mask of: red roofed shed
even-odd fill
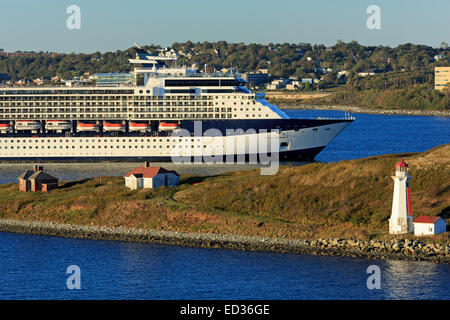
[[[428,235],[440,234],[441,233],[446,232],[446,221],[440,217],[436,216],[418,216],[414,221],[414,234],[419,236]]]
[[[149,188],[157,188],[163,186],[177,186],[179,183],[179,174],[175,171],[171,171],[161,167],[153,167],[149,165],[149,162],[146,162],[145,165],[134,169],[129,172],[124,176],[125,180],[125,184],[128,188],[132,189]]]

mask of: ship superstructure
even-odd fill
[[[241,154],[248,155],[254,152],[251,145],[253,136],[277,142],[276,149],[282,159],[311,160],[319,152],[351,122],[354,118],[336,119],[292,119],[276,107],[267,102],[263,93],[249,91],[245,86],[245,81],[236,73],[202,73],[191,67],[177,67],[175,58],[154,56],[138,47],[136,57],[129,60],[134,67],[132,74],[132,84],[109,87],[104,86],[62,87],[10,87],[0,88],[0,159],[107,159],[116,158],[170,160],[175,150],[183,149],[184,154],[211,154],[218,155]]]

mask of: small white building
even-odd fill
[[[277,84],[268,84],[266,87],[267,90],[276,90],[280,89],[280,86]]]
[[[165,169],[161,167],[153,167],[149,165],[149,162],[145,162],[145,165],[132,170],[124,176],[125,182],[125,186],[131,189],[152,188],[157,188],[163,186],[177,186],[179,183],[179,174],[175,171],[170,171]]]
[[[414,220],[414,235],[418,236],[433,235],[442,233],[446,231],[446,221],[440,217],[434,216],[420,216]]]

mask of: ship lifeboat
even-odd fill
[[[33,131],[41,129],[42,126],[40,122],[38,121],[32,121],[23,120],[19,121],[16,121],[15,125],[15,129],[18,130],[22,130]]]
[[[151,128],[150,127],[149,123],[143,122],[130,122],[129,125],[129,131],[133,132],[134,131],[147,131]]]
[[[9,123],[0,123],[0,133],[8,133],[13,131],[13,126]]]
[[[103,127],[103,131],[107,132],[116,131],[125,131],[125,126],[123,123],[105,122],[104,121]]]
[[[77,131],[80,132],[97,132],[98,130],[99,129],[97,124],[96,123],[78,122],[77,125]]]
[[[161,122],[159,124],[159,131],[171,131],[175,130],[179,128],[179,125],[177,123],[173,123]]]
[[[45,125],[45,128],[48,130],[67,130],[71,129],[72,125],[70,121],[54,120],[48,120]]]

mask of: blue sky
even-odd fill
[[[443,40],[450,44],[450,0],[444,0],[307,0],[149,0],[0,0],[0,47],[8,51],[23,50],[69,52],[79,52],[112,51],[131,47],[133,43],[169,45],[174,42],[195,41],[213,41],[224,40],[230,42],[261,43],[305,42],[329,45],[335,44],[338,39],[347,42],[353,40],[365,45],[385,45],[394,46],[408,42],[438,47]],[[66,8],[73,3],[81,8],[81,30],[69,30],[66,26],[66,21],[69,16],[66,12]],[[367,15],[366,10],[369,5],[378,5],[381,10],[381,30],[369,30],[366,26]]]

